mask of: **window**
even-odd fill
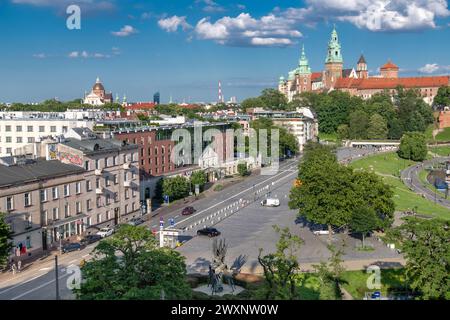
[[[80,194],[81,192],[81,182],[77,182],[76,185],[76,194]]]
[[[110,203],[110,196],[108,193],[106,196],[106,205],[109,205]]]
[[[100,187],[100,178],[96,178],[96,188],[99,189]]]
[[[39,132],[45,132],[45,126],[39,126]]]
[[[14,209],[14,204],[13,197],[11,196],[6,198],[6,207],[7,211],[15,210]]]
[[[119,201],[118,193],[116,193],[118,192],[114,193],[114,201],[117,202]]]
[[[51,126],[50,128],[50,132],[54,133],[55,131],[56,133],[56,126]]]
[[[7,132],[11,132],[11,126],[10,125],[6,125],[5,127],[5,131]]]
[[[67,126],[63,126],[62,128],[62,132],[65,133],[67,133],[68,129],[68,127]]]
[[[12,152],[12,148],[8,147],[10,148],[6,148],[6,152],[7,154],[11,154]]]
[[[35,142],[35,138],[33,137],[28,137],[27,140],[28,143],[34,143]]]
[[[70,185],[64,185],[64,196],[66,197],[70,196]]]
[[[106,178],[105,176],[105,185],[106,187],[110,186],[110,182],[109,177],[108,175]]]
[[[89,161],[85,161],[84,168],[86,171],[89,171],[90,169]]]
[[[57,207],[55,208],[53,208],[53,213],[52,211],[53,216],[53,220],[59,220],[59,208]]]
[[[136,174],[133,170],[132,175],[132,180],[135,180],[136,176]]]
[[[41,222],[43,226],[47,226],[48,224],[48,212],[47,210],[43,210],[41,213]]]
[[[118,179],[118,175],[116,173],[113,177],[115,178],[113,178],[114,180],[114,184],[118,184],[119,183]]]
[[[128,204],[126,204],[125,207],[125,214],[129,213],[128,212]]]
[[[102,214],[98,214],[97,217],[97,223],[101,223],[102,221]]]
[[[107,156],[104,160],[104,167],[107,168],[108,166],[108,160]]]
[[[96,198],[96,205],[98,209],[101,205],[101,198],[102,197],[98,196]]]
[[[92,181],[88,180],[86,182],[86,189],[87,191],[91,191],[92,189],[91,182]]]
[[[27,229],[32,227],[32,218],[31,214],[27,214],[25,217],[25,228],[27,228]]]
[[[118,165],[118,158],[119,157],[115,156],[113,158],[113,164],[114,166]]]
[[[86,202],[86,208],[88,211],[92,210],[91,203],[91,199],[88,199]]]
[[[27,132],[33,132],[33,126],[27,126]]]
[[[126,171],[125,173],[124,171],[124,181],[127,181],[127,176],[128,176]]]
[[[22,132],[22,126],[16,126],[16,132]]]
[[[136,192],[133,188],[132,193],[132,197],[136,197]]]
[[[96,159],[95,162],[95,169],[97,169],[98,170],[100,166],[99,163],[100,163],[99,159]]]
[[[132,212],[136,211],[135,210],[135,204],[133,201],[132,206]]]
[[[87,220],[87,225],[88,227],[92,225],[92,219],[90,216]]]
[[[24,196],[24,203],[25,207],[33,205],[32,204],[31,197],[31,193],[25,193]]]
[[[110,220],[111,218],[111,214],[109,210],[107,211],[106,212],[106,220]]]
[[[82,210],[81,202],[76,202],[76,214],[80,214]]]
[[[40,190],[40,196],[41,202],[46,202],[47,200],[47,191],[45,188],[44,190]]]
[[[125,199],[128,199],[129,197],[129,189],[126,189],[125,192]]]
[[[154,155],[157,155],[158,153],[158,147],[155,147],[154,151]]]
[[[12,137],[6,137],[6,143],[11,143],[12,141]]]
[[[58,199],[58,189],[57,187],[53,187],[52,190],[52,198],[55,199],[53,200]]]
[[[16,142],[18,143],[22,143],[23,140],[22,137],[16,137]]]
[[[70,216],[70,207],[69,203],[66,203],[64,206],[64,213],[66,218]]]

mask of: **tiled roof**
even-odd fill
[[[363,55],[362,54],[359,60],[358,59],[358,64],[362,64],[360,63],[366,64],[366,61]]]
[[[400,68],[389,60],[386,64],[383,65],[380,69],[384,70],[385,69],[397,69],[397,70]]]
[[[321,81],[322,79],[322,72],[313,72],[311,75],[311,80],[312,82]]]
[[[336,81],[335,87],[336,89],[351,88],[355,88],[359,90],[370,89],[394,89],[399,86],[406,88],[418,88],[437,87],[446,86],[450,84],[450,76],[436,76],[434,77],[420,77],[398,78],[377,78],[359,79],[341,78]]]
[[[151,109],[155,108],[156,104],[151,102],[149,103],[137,103],[127,106],[126,109],[131,110],[140,110]]]

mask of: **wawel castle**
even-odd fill
[[[450,85],[450,76],[410,77],[399,78],[399,67],[390,61],[380,67],[380,74],[376,75],[369,75],[367,62],[362,54],[355,68],[349,69],[343,69],[344,62],[341,50],[338,34],[335,27],[331,34],[331,38],[328,44],[327,56],[325,62],[325,70],[318,72],[312,72],[303,46],[299,64],[297,68],[289,72],[287,80],[282,76],[279,81],[279,91],[283,93],[288,99],[288,101],[292,101],[295,95],[305,92],[328,92],[334,90],[339,90],[348,92],[352,95],[367,99],[376,93],[386,91],[393,94],[398,86],[408,89],[417,89],[421,94],[426,102],[431,104],[440,87]]]

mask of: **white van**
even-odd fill
[[[280,205],[280,203],[279,199],[272,198],[268,198],[261,201],[261,205],[263,206],[272,207],[276,207]]]

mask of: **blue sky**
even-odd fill
[[[276,86],[278,77],[296,67],[303,42],[313,71],[322,71],[331,28],[336,24],[340,37],[346,67],[353,67],[362,52],[365,56],[372,74],[389,58],[399,65],[404,76],[417,75],[450,74],[449,52],[450,48],[450,13],[447,0],[310,0],[298,1],[240,0],[234,1],[211,0],[0,0],[0,39],[2,46],[0,53],[0,102],[31,102],[52,98],[66,100],[79,98],[91,87],[98,75],[107,89],[122,97],[125,93],[129,101],[150,101],[155,91],[161,91],[162,102],[168,102],[170,95],[175,102],[216,101],[219,79],[225,98],[236,96],[239,100],[258,95],[263,88]],[[81,30],[69,30],[66,26],[66,7],[74,3],[81,7]]]

